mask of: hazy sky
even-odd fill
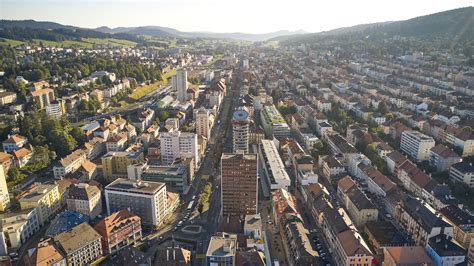
[[[474,0],[295,0],[161,0],[11,0],[0,0],[0,19],[33,19],[43,21],[52,21],[77,26],[92,28],[106,25],[110,27],[155,25],[172,27],[182,31],[246,32],[251,33],[261,33],[285,29],[315,32],[359,24],[395,20],[400,20],[466,6],[474,6]]]

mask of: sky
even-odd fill
[[[309,32],[318,32],[342,27],[368,23],[409,19],[415,17],[452,9],[469,6],[474,6],[474,0],[294,0],[153,0],[0,0],[0,19],[32,19],[40,21],[51,21],[69,25],[90,28],[94,28],[102,26],[117,27],[122,26],[127,27],[152,25],[170,27],[183,31],[241,32],[252,33],[263,33],[281,30],[303,30]]]

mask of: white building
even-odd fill
[[[461,162],[459,163],[453,164],[450,168],[449,177],[453,180],[467,184],[470,188],[474,187],[474,167],[472,163],[465,162]]]
[[[402,133],[400,146],[401,150],[410,156],[414,160],[419,162],[424,161],[429,159],[430,149],[435,146],[435,142],[433,138],[426,135],[420,132],[416,131],[406,131]]]
[[[119,178],[105,187],[105,194],[107,213],[110,214],[123,209],[128,209],[133,213],[140,217],[142,224],[157,227],[163,223],[166,217],[167,211],[167,193],[165,183],[145,181],[135,181]]]
[[[288,174],[285,169],[285,167],[276,147],[275,143],[271,140],[263,140],[259,151],[260,166],[264,171],[266,180],[267,180],[271,190],[275,190],[281,188],[287,190],[291,184],[291,181]]]
[[[50,116],[56,118],[60,118],[63,114],[63,110],[61,102],[57,101],[59,100],[54,100],[47,106],[46,107],[46,113]]]
[[[186,102],[187,98],[187,91],[188,87],[187,80],[187,71],[183,69],[178,69],[176,75],[172,77],[172,86],[173,90],[177,92],[178,97],[177,97],[179,102],[182,103]]]
[[[18,211],[13,213],[7,213],[0,215],[0,222],[1,234],[6,243],[8,247],[16,249],[20,247],[31,237],[40,229],[39,220],[37,212],[37,208]]]
[[[198,146],[197,135],[194,133],[190,133],[178,131],[172,132],[165,132],[161,134],[161,148],[162,164],[169,165],[173,164],[176,159],[185,157],[186,158],[193,158],[197,168],[199,161],[198,150]]]
[[[240,109],[235,111],[232,118],[233,134],[233,152],[236,153],[240,151],[247,153],[249,152],[249,125],[250,123],[249,114],[245,109]]]

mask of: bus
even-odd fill
[[[187,209],[189,212],[192,208],[194,203],[194,199],[193,201],[192,199],[188,205]]]

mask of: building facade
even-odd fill
[[[166,185],[162,183],[146,181],[135,181],[119,178],[105,187],[105,196],[107,209],[107,213],[110,214],[124,209],[128,209],[141,218],[141,223],[146,226],[157,227],[161,225],[166,217],[167,209],[167,198]]]
[[[257,212],[258,194],[257,169],[258,161],[257,154],[241,154],[223,154],[221,160],[221,178],[222,182],[221,189],[222,214],[228,216],[254,214]]]

